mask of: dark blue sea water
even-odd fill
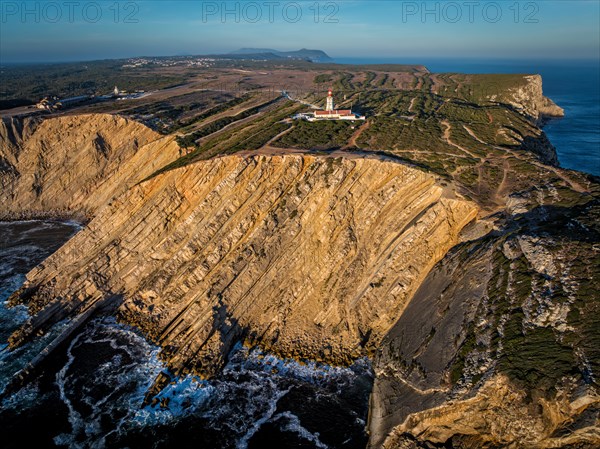
[[[567,168],[578,170],[600,176],[600,60],[566,60],[560,61],[526,60],[494,60],[434,59],[410,60],[395,58],[368,59],[364,58],[339,58],[335,62],[349,64],[389,64],[396,63],[425,65],[431,72],[454,72],[474,74],[479,73],[511,73],[538,74],[542,76],[544,94],[565,109],[565,117],[548,123],[544,130],[556,148],[561,166]]]
[[[369,396],[373,379],[370,363],[365,359],[357,360],[351,367],[337,367],[311,362],[305,363],[279,358],[256,349],[248,349],[239,344],[232,351],[221,375],[209,381],[193,376],[175,379],[158,396],[153,404],[143,405],[145,394],[158,374],[169,370],[159,358],[159,348],[149,343],[134,329],[116,322],[113,318],[98,316],[79,329],[64,350],[56,351],[47,361],[43,369],[22,388],[0,399],[1,449],[35,448],[102,449],[154,449],[254,449],[277,448],[320,449],[363,449],[367,443],[366,424]],[[30,317],[24,305],[9,309],[6,301],[10,294],[21,286],[28,271],[51,254],[81,228],[77,224],[52,221],[24,221],[10,223],[0,222],[0,393],[15,374],[59,334],[65,323],[58,323],[45,335],[13,351],[7,349],[7,338]]]

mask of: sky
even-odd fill
[[[553,59],[600,59],[600,0],[476,1],[406,1],[401,0],[333,1],[196,1],[88,1],[84,0],[24,1],[0,0],[0,64],[20,62],[52,62],[152,56],[225,53],[244,47],[271,48],[279,50],[321,49],[334,58],[396,58],[418,63],[420,58]]]

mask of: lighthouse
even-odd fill
[[[309,121],[324,120],[365,120],[367,117],[353,113],[351,109],[337,110],[335,108],[332,89],[328,89],[328,95],[326,101],[326,106],[325,110],[316,110],[312,113],[308,114],[299,114],[298,118],[304,118]]]
[[[334,102],[333,98],[332,89],[329,89],[328,94],[326,106],[326,111],[334,111]]]

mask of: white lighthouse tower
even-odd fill
[[[332,89],[329,89],[328,94],[326,106],[326,111],[333,111],[334,109],[334,102],[332,94]]]

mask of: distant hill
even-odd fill
[[[330,62],[334,60],[323,51],[317,50],[303,49],[295,51],[289,51],[285,52],[272,49],[258,48],[243,48],[230,53],[230,55],[242,56],[263,57],[267,56],[267,59],[285,58],[301,60],[305,60],[313,62]]]

